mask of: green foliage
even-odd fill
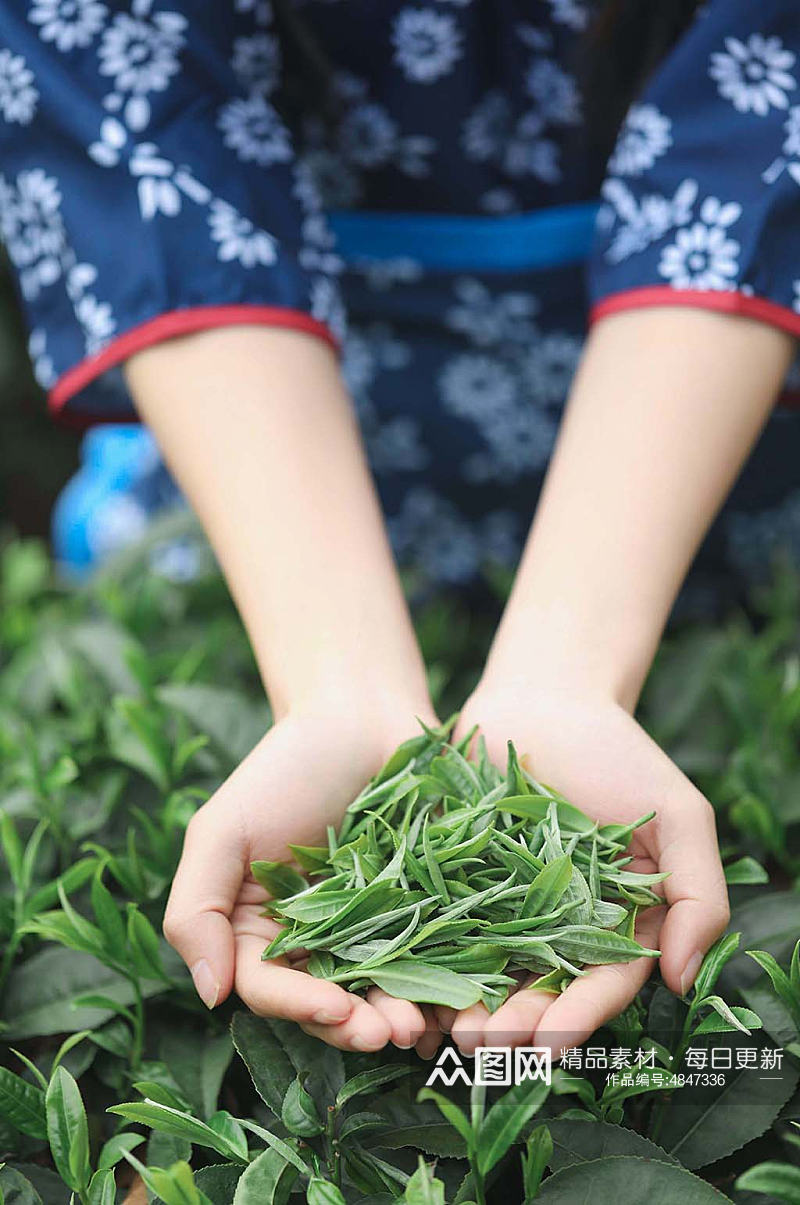
[[[432,1066],[407,1053],[341,1054],[286,1022],[255,1017],[226,1004],[209,1016],[199,1003],[183,966],[159,937],[161,915],[190,816],[262,734],[269,720],[242,629],[214,571],[180,585],[148,571],[161,540],[189,533],[180,519],[82,589],[64,589],[38,545],[10,543],[0,553],[0,1034],[5,1045],[0,1075],[0,1200],[21,1205],[117,1205],[132,1169],[163,1205],[259,1205],[263,1203],[457,1205],[587,1199],[701,1205],[746,1192],[797,1202],[798,1145],[792,1141],[800,1060],[800,604],[788,580],[773,593],[764,619],[680,634],[664,648],[642,706],[646,725],[714,801],[733,907],[731,930],[709,954],[687,999],[677,999],[656,979],[596,1039],[651,1059],[629,1082],[557,1069],[551,1084],[506,1089],[424,1088]],[[342,979],[344,939],[359,981],[424,997],[470,986],[470,1000],[504,990],[509,967],[527,965],[557,992],[579,964],[631,953],[628,928],[633,903],[649,901],[650,886],[614,867],[631,831],[598,830],[568,803],[528,777],[512,753],[503,774],[449,746],[446,731],[411,741],[363,792],[334,848],[297,848],[296,868],[264,863],[253,868],[297,936],[317,930],[314,970]],[[417,621],[440,712],[459,706],[472,684],[486,645],[489,624],[439,601],[424,608]],[[687,1052],[712,1047],[720,1035],[763,1052],[784,1048],[784,1068],[771,1080],[731,1072],[724,1092],[691,1092],[669,1076],[686,1070]]]

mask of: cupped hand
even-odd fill
[[[665,905],[648,908],[640,914],[636,937],[644,947],[661,950],[660,967],[664,982],[680,996],[691,987],[703,956],[729,922],[729,910],[712,806],[625,710],[607,698],[580,698],[568,689],[537,693],[524,686],[483,692],[478,688],[461,715],[457,736],[462,737],[477,724],[495,764],[504,764],[508,739],[513,740],[526,769],[538,780],[553,787],[600,824],[633,822],[652,810],[656,817],[635,831],[629,852],[634,858],[629,870],[669,873],[662,886]],[[438,1020],[467,1054],[478,1045],[549,1045],[555,1059],[561,1047],[574,1048],[629,1004],[653,970],[655,959],[643,957],[631,962],[589,968],[559,996],[522,987],[491,1016],[481,1004],[458,1014],[438,1009]]]
[[[342,1049],[377,1050],[390,1041],[430,1057],[442,1038],[431,1011],[388,996],[373,987],[365,999],[305,972],[302,957],[292,955],[263,962],[261,953],[278,931],[278,923],[262,914],[267,893],[250,874],[251,861],[291,859],[290,844],[325,845],[327,825],[339,826],[346,808],[400,742],[419,732],[413,708],[400,709],[385,720],[377,707],[359,714],[344,705],[292,714],[277,722],[209,801],[191,818],[164,918],[164,934],[189,967],[198,993],[209,1008],[221,1003],[233,989],[254,1013],[297,1021],[309,1033]],[[436,722],[428,710],[419,717]]]

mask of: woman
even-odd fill
[[[394,542],[440,580],[466,582],[487,557],[511,560],[536,509],[514,586],[480,683],[464,707],[459,732],[478,724],[497,759],[511,737],[537,773],[602,821],[658,814],[638,835],[638,865],[668,871],[664,906],[641,917],[644,944],[660,944],[662,977],[683,994],[729,915],[711,807],[631,718],[669,610],[694,554],[773,407],[794,358],[800,265],[800,23],[793,0],[661,3],[518,0],[297,0],[296,4],[238,0],[197,10],[165,0],[113,4],[92,0],[4,0],[0,68],[3,147],[0,222],[30,315],[34,356],[56,411],[90,420],[137,408],[213,541],[252,641],[277,723],[190,825],[164,925],[210,1008],[235,989],[254,1011],[293,1018],[333,1045],[371,1051],[390,1041],[431,1055],[446,1028],[467,1052],[483,1042],[573,1046],[625,1006],[652,970],[648,961],[591,970],[558,998],[521,990],[490,1018],[479,1005],[456,1017],[371,992],[365,1002],[288,964],[259,962],[270,931],[248,863],[318,839],[399,740],[432,715],[424,674],[337,354],[346,308],[351,327],[343,359]],[[773,478],[752,485],[762,510],[777,504],[787,487]],[[615,128],[633,96],[604,177],[604,128]]]

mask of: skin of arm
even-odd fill
[[[682,995],[692,984],[702,956],[727,924],[729,913],[711,806],[631,717],[674,600],[701,539],[729,491],[776,398],[795,348],[791,336],[749,319],[693,309],[664,307],[606,317],[590,333],[515,584],[480,682],[462,714],[461,734],[478,724],[494,758],[502,758],[509,737],[526,756],[529,770],[603,822],[632,820],[653,809],[658,815],[636,833],[634,869],[667,871],[664,905],[643,914],[640,940],[662,950],[661,971],[668,986]],[[572,1047],[625,1007],[652,970],[649,960],[592,969],[559,997],[521,990],[490,1018],[480,1006],[458,1016],[440,1012],[440,1020],[466,1050],[498,1041]]]
[[[361,445],[356,420],[332,351],[318,340],[297,332],[246,326],[220,329],[173,340],[138,353],[127,363],[127,377],[138,411],[153,431],[172,470],[208,534],[247,629],[274,712],[276,724],[190,823],[165,916],[165,934],[189,965],[199,994],[210,1007],[225,998],[233,986],[253,1011],[296,1019],[310,1032],[343,1048],[376,1049],[389,1040],[426,1050],[439,1035],[429,1014],[373,990],[366,1002],[284,960],[260,962],[261,952],[277,927],[261,914],[265,893],[249,875],[250,860],[289,858],[288,843],[324,843],[326,824],[338,824],[347,805],[400,741],[418,731],[415,716],[435,723],[423,667]]]

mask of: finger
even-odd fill
[[[512,1047],[529,1044],[544,1014],[554,1001],[553,993],[538,991],[528,986],[524,986],[511,997],[486,1021],[484,1032],[485,1044]]]
[[[670,906],[661,934],[661,974],[668,986],[677,994],[684,995],[691,987],[704,954],[725,929],[730,918],[728,896],[719,851],[714,813],[709,803],[698,793],[680,808],[664,809],[659,826],[660,869],[671,873],[664,883],[666,898]]]
[[[437,1023],[442,1033],[450,1033],[457,1014],[455,1009],[444,1006],[434,1006],[434,1012]]]
[[[245,867],[244,851],[231,839],[220,840],[219,831],[202,810],[192,818],[187,828],[181,859],[174,878],[164,917],[163,928],[166,939],[181,956],[189,968],[199,996],[208,1007],[212,1008],[227,997],[232,988],[234,975],[234,939],[229,919],[243,878]]]
[[[368,991],[366,999],[388,1022],[391,1032],[391,1040],[399,1049],[410,1049],[425,1032],[426,1022],[421,1009],[414,1003],[393,997],[374,986]]]
[[[313,1022],[303,1023],[302,1028],[310,1035],[340,1049],[373,1052],[383,1048],[391,1039],[391,1027],[386,1018],[375,1008],[359,997],[351,996],[350,999],[354,1002],[351,1014],[346,1020],[337,1025],[320,1024]]]
[[[425,1025],[424,1032],[417,1042],[415,1049],[418,1056],[426,1061],[434,1057],[441,1044],[443,1034],[439,1026],[436,1015],[436,1010],[432,1007],[428,1007],[423,1010]]]
[[[478,1046],[483,1044],[483,1037],[485,1026],[490,1014],[484,1005],[480,1002],[457,1013],[451,1029],[451,1037],[458,1047],[462,1054],[472,1056]]]
[[[350,995],[340,986],[291,968],[281,960],[264,961],[261,957],[264,946],[263,937],[256,933],[238,935],[236,941],[236,989],[243,1002],[257,1015],[283,1018],[303,1023],[331,1024],[338,1025],[351,1016],[356,998]]]
[[[555,998],[543,1014],[536,1029],[533,1045],[550,1047],[554,1061],[560,1057],[560,1051],[580,1045],[608,1020],[620,1014],[642,987],[651,973],[655,962],[654,958],[642,957],[628,963],[619,963],[592,967],[573,981],[561,995]],[[654,948],[664,910],[661,906],[646,910],[637,931],[637,939],[643,944]]]

